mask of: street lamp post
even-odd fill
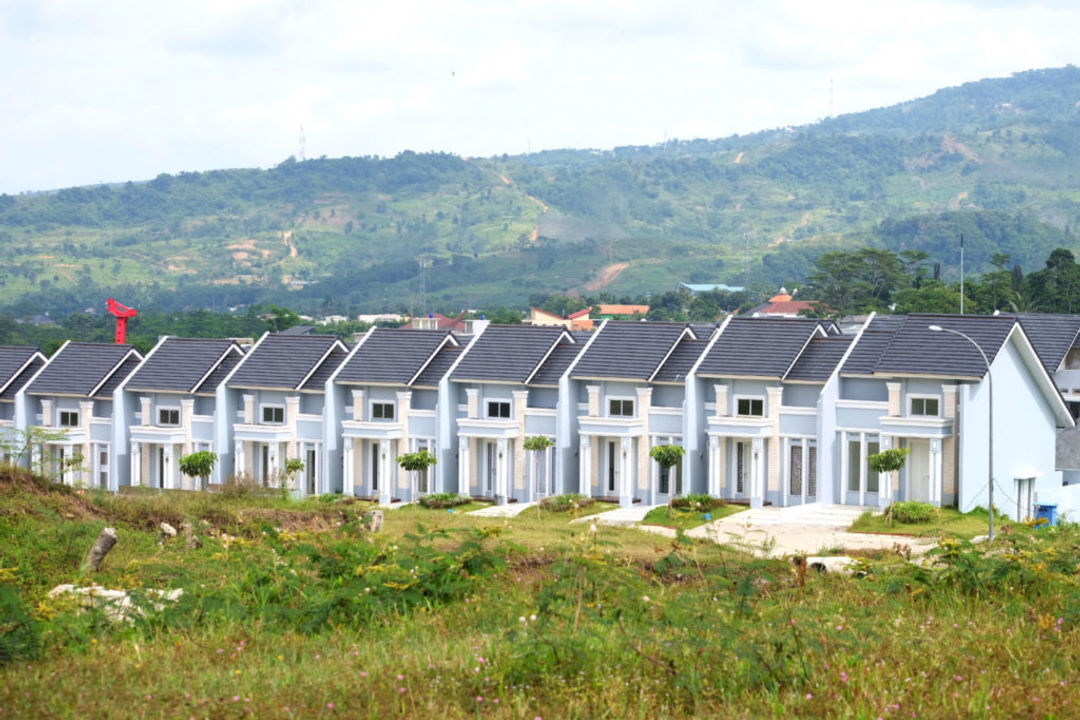
[[[973,345],[979,353],[986,365],[989,396],[988,410],[989,414],[988,443],[988,473],[989,477],[988,488],[989,522],[988,540],[992,541],[994,537],[994,500],[993,449],[993,387],[990,363],[984,351],[972,338],[961,332],[943,327],[935,324],[928,327],[929,331],[940,332],[946,332],[963,338]]]

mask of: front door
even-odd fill
[[[737,441],[735,444],[734,462],[735,466],[734,471],[734,497],[739,498],[745,497],[746,491],[750,478],[749,474],[750,468],[750,450],[749,443],[744,441]]]
[[[607,441],[607,458],[606,489],[607,493],[612,496],[616,496],[620,478],[620,470],[619,453],[617,441]]]
[[[907,466],[908,488],[908,495],[907,500],[914,500],[924,502],[930,502],[930,441],[926,439],[909,439],[908,444],[910,451]]]
[[[308,495],[313,495],[317,493],[316,474],[316,453],[314,449],[309,449],[306,454],[305,470],[307,478],[307,489],[306,491]]]

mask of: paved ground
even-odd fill
[[[604,512],[575,519],[571,523],[591,522],[595,519],[598,523],[603,525],[632,527],[640,523],[648,512],[659,505],[647,505],[643,503],[638,503],[626,508],[620,507]]]
[[[533,507],[536,503],[532,502],[522,503],[510,503],[503,505],[495,505],[468,512],[467,514],[484,517],[515,517],[527,509]]]
[[[777,557],[799,553],[814,554],[835,549],[889,549],[897,545],[910,547],[915,554],[929,550],[934,544],[932,540],[921,540],[907,536],[854,533],[846,532],[846,528],[865,510],[875,508],[835,505],[810,505],[782,508],[769,507],[744,511],[686,532],[687,536],[712,539],[717,542],[743,544]]]

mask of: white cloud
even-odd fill
[[[299,126],[306,128],[308,156],[391,155],[405,148],[482,155],[560,147],[597,147],[656,142],[666,137],[713,137],[811,121],[828,114],[830,78],[837,113],[881,106],[932,92],[940,87],[1027,69],[1076,62],[1070,29],[1078,26],[1080,9],[1068,2],[882,2],[777,0],[762,2],[520,0],[514,1],[357,3],[346,0],[198,0],[181,4],[72,0],[16,1],[0,5],[0,134],[0,192],[152,177],[160,172],[274,164],[298,149]]]

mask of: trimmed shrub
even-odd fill
[[[671,502],[671,506],[676,509],[705,512],[727,505],[726,501],[720,498],[713,497],[706,494],[689,494],[682,497],[674,498]]]
[[[545,498],[539,503],[539,507],[550,512],[566,512],[586,507],[596,502],[591,498],[575,493],[569,493]]]
[[[903,524],[913,524],[928,523],[932,521],[935,513],[935,508],[931,504],[916,501],[894,502],[890,508],[891,513],[894,520]]]
[[[438,509],[455,507],[467,504],[472,501],[469,496],[452,493],[435,493],[422,496],[419,500],[419,504],[426,508],[433,509]]]

